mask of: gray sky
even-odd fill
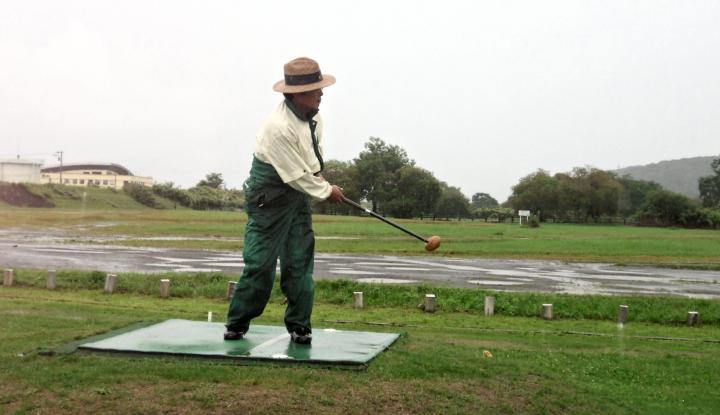
[[[417,164],[469,195],[484,191],[504,202],[519,178],[541,168],[554,173],[585,165],[608,169],[686,157],[720,154],[720,1],[644,1],[367,1],[260,1],[41,1],[7,0],[0,3],[0,157],[40,158],[53,165],[52,152],[64,150],[66,162],[102,161],[122,164],[137,174],[190,187],[210,172],[221,172],[230,187],[240,187],[249,169],[256,130],[282,97],[270,88],[282,75],[282,64],[297,56],[309,56],[319,61],[323,71],[337,76],[337,84],[326,89],[321,109],[325,122],[326,158],[349,160],[357,156],[371,135],[402,147]]]

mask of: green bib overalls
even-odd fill
[[[245,184],[246,210],[248,218],[244,239],[244,269],[229,307],[227,325],[228,330],[247,332],[252,319],[262,314],[270,296],[276,272],[276,261],[280,258],[281,289],[288,300],[284,320],[288,333],[300,329],[311,329],[310,322],[314,298],[313,268],[314,258],[314,237],[309,197],[285,184],[272,166],[254,158],[249,178]]]

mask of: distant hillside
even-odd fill
[[[614,171],[620,176],[628,175],[637,180],[653,181],[659,184],[668,190],[682,194],[694,198],[699,198],[698,183],[700,177],[715,175],[711,168],[711,162],[718,156],[708,156],[706,157],[696,157],[663,161],[642,166],[632,166],[619,169]]]
[[[135,201],[123,191],[98,187],[80,187],[63,185],[15,184],[0,182],[0,202],[4,205],[27,207],[53,207],[69,209],[150,209]],[[155,197],[161,208],[170,209],[181,207],[162,197],[156,196]]]

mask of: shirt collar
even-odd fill
[[[303,121],[310,121],[319,111],[318,109],[314,109],[310,111],[307,115],[301,113],[295,104],[291,100],[286,98],[285,103],[292,112],[296,116]]]

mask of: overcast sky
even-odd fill
[[[541,168],[555,173],[586,165],[609,169],[686,157],[720,154],[720,1],[603,0],[599,1],[333,1],[54,1],[5,0],[0,3],[0,158],[20,156],[56,165],[51,153],[62,149],[66,163],[91,161],[121,163],[136,174],[189,187],[210,172],[221,172],[230,187],[239,187],[248,174],[256,131],[283,96],[270,89],[282,76],[283,63],[300,55],[317,59],[323,71],[337,76],[337,84],[326,89],[321,109],[325,124],[325,158],[352,160],[372,135],[403,148],[416,163],[465,193],[486,192],[503,202],[520,178]]]

